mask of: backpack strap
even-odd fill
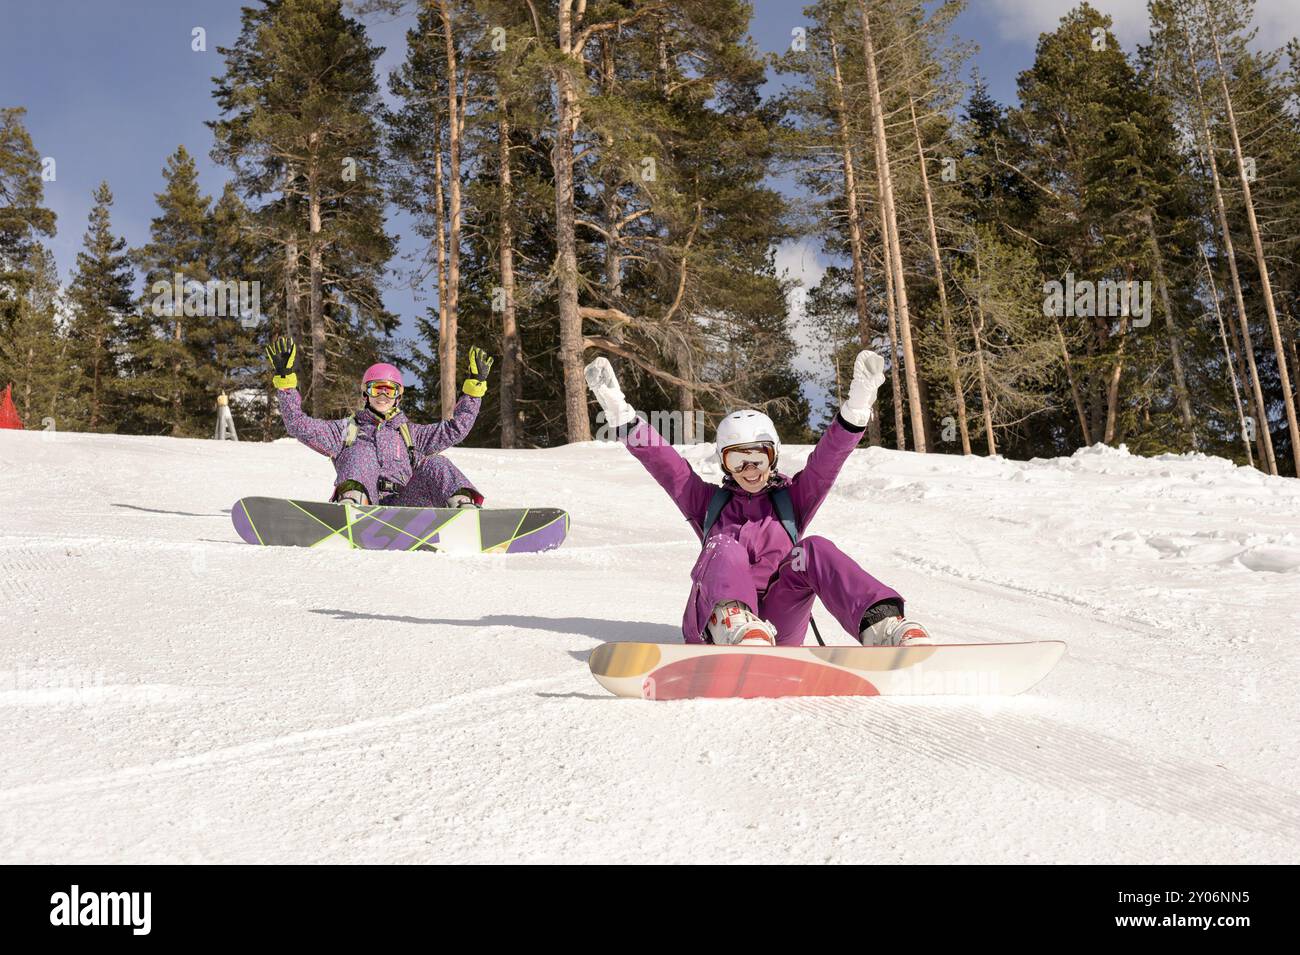
[[[774,505],[778,518],[791,539],[792,543],[797,544],[799,537],[799,532],[795,518],[793,505],[788,488],[784,487],[773,488],[769,493]]]
[[[778,518],[789,535],[793,545],[798,546],[799,530],[795,519],[793,504],[787,487],[774,488],[770,493]],[[810,615],[809,622],[819,646],[826,646],[814,619]]]
[[[799,531],[795,518],[793,504],[787,487],[778,487],[769,491],[778,519],[791,539],[792,543],[798,543]],[[731,499],[733,493],[723,485],[715,490],[707,508],[701,531],[701,540],[706,542],[710,531],[718,519],[722,510]]]
[[[399,426],[399,431],[406,447],[408,452],[408,456],[413,472],[416,466],[416,448],[407,422],[402,422]]]
[[[706,510],[704,521],[701,530],[701,537],[702,543],[707,541],[710,530],[717,521],[722,510],[732,497],[732,493],[728,488],[721,486],[715,489]]]

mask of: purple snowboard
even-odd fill
[[[253,497],[237,501],[230,512],[235,529],[245,542],[269,546],[332,547],[378,550],[419,550],[455,553],[512,553],[546,551],[560,546],[568,531],[568,515],[564,510],[549,508],[501,509],[388,507]]]

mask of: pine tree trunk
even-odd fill
[[[1263,299],[1273,343],[1291,441],[1293,460],[1296,475],[1300,478],[1300,426],[1297,422],[1296,406],[1292,390],[1287,358],[1273,296],[1270,277],[1254,206],[1232,100],[1214,23],[1207,6],[1206,13],[1231,138],[1237,163],[1245,210],[1260,281],[1260,294]]]
[[[1163,259],[1154,227],[1153,218],[1150,210],[1144,210],[1144,219],[1153,252],[1156,279],[1161,298],[1165,319],[1165,327],[1173,364],[1175,393],[1183,426],[1190,438],[1193,449],[1198,448],[1199,443],[1195,430],[1182,358],[1172,313],[1170,298],[1163,265]]]
[[[696,435],[694,431],[695,397],[693,389],[685,384],[677,385],[677,399],[678,409],[682,417],[682,440],[687,444],[703,439],[703,435]],[[675,346],[675,362],[678,376],[686,382],[695,382],[695,377],[691,353],[684,340],[678,339]]]
[[[950,384],[953,391],[963,455],[971,454],[970,440],[963,389],[961,385],[957,351],[946,293],[942,263],[926,162],[914,105],[909,96],[909,105],[916,142],[927,220],[929,239],[942,320],[942,326],[949,367]]]
[[[995,455],[997,451],[992,419],[992,409],[983,354],[982,337],[982,330],[984,322],[982,270],[977,238],[974,248],[974,258],[976,270],[976,311],[971,320],[971,328],[976,351],[978,379],[982,410],[989,456]]]
[[[621,220],[622,210],[619,194],[621,182],[617,176],[615,166],[611,163],[606,169],[603,179],[603,199],[602,212],[606,231],[605,242],[605,293],[612,304],[619,304],[622,297],[621,272]],[[606,39],[600,44],[601,58],[601,73],[604,92],[613,96],[615,84],[615,69],[611,43]],[[607,133],[602,137],[606,151],[612,151],[614,143],[613,136]]]
[[[300,255],[298,242],[295,236],[285,243],[286,256],[285,269],[285,301],[286,331],[288,336],[296,342],[302,341],[302,333],[300,313],[301,293],[299,274]]]
[[[838,55],[838,40],[833,32],[830,39],[836,97],[835,103],[837,130],[840,143],[845,198],[848,215],[854,292],[859,329],[859,344],[862,349],[872,348],[874,335],[871,325],[865,274],[861,218],[854,160],[849,133],[848,112],[844,96],[842,76]],[[871,446],[880,446],[881,432],[879,417],[879,398],[871,409],[868,439]]]
[[[1297,348],[1297,340],[1294,333],[1288,338],[1288,342],[1292,366],[1300,369],[1300,349]],[[1295,390],[1293,393],[1296,399],[1300,402],[1300,380],[1296,380],[1295,385]]]
[[[171,376],[172,400],[171,404],[172,422],[171,435],[178,438],[183,434],[181,385],[182,379],[182,370],[179,358],[174,358],[171,365]],[[178,317],[174,324],[173,342],[179,347],[183,340],[182,323]]]
[[[1064,335],[1057,318],[1053,315],[1053,320],[1062,354],[1065,369],[1072,399],[1081,428],[1081,437],[1085,446],[1091,446],[1092,442],[1088,419],[1072,369],[1071,358]]]
[[[308,179],[309,244],[308,249],[309,275],[309,318],[312,346],[311,385],[310,405],[312,414],[317,417],[323,417],[325,409],[325,383],[327,366],[326,347],[326,333],[323,312],[323,259],[321,238],[322,224],[321,202],[318,179],[319,171],[317,160],[314,154],[309,164]],[[314,146],[320,134],[314,131],[310,138]]]
[[[837,50],[837,38],[831,33],[831,49],[833,68],[833,78],[836,92],[835,111],[844,182],[844,192],[848,216],[850,245],[855,302],[861,348],[871,348],[872,340],[862,244],[862,229],[854,163],[848,127],[847,106],[844,100],[842,77]]]
[[[1188,42],[1189,61],[1195,89],[1199,116],[1198,132],[1202,135],[1212,182],[1216,213],[1223,241],[1222,253],[1228,265],[1230,282],[1233,292],[1242,341],[1242,352],[1246,361],[1252,388],[1253,402],[1258,415],[1256,427],[1262,446],[1261,460],[1270,474],[1276,475],[1278,471],[1250,331],[1225,204],[1214,151],[1214,145],[1197,64]]]
[[[1106,417],[1103,441],[1107,446],[1116,442],[1119,398],[1120,386],[1124,361],[1124,350],[1128,321],[1125,314],[1120,320],[1120,341],[1114,363],[1108,377],[1106,395]]]
[[[501,95],[499,105],[500,115],[498,135],[499,176],[500,180],[500,231],[499,264],[503,295],[502,326],[502,369],[499,390],[501,438],[501,448],[515,448],[518,442],[516,401],[520,378],[520,343],[515,312],[515,280],[513,260],[513,193],[510,148],[511,126],[507,111],[508,106],[505,96]]]
[[[1264,416],[1254,404],[1253,394],[1245,390],[1245,383],[1250,379],[1244,355],[1244,350],[1238,330],[1237,324],[1230,320],[1226,324],[1232,348],[1237,375],[1242,384],[1245,405],[1249,412],[1253,424],[1266,420]],[[1267,460],[1264,429],[1257,426],[1252,428],[1255,445],[1255,456],[1261,464]],[[1212,290],[1215,286],[1211,276]]]
[[[1239,421],[1241,438],[1250,466],[1254,468],[1254,458],[1246,425],[1245,416],[1237,374],[1229,345],[1224,321],[1222,316],[1217,289],[1204,247],[1200,249],[1210,283],[1212,299],[1216,316],[1218,322],[1225,361],[1230,376],[1234,401]]]
[[[101,409],[100,393],[101,383],[101,366],[103,346],[103,337],[97,337],[94,341],[93,378],[91,402],[91,411],[87,430],[95,431],[99,424]]]
[[[441,121],[435,118],[434,141],[434,200],[435,254],[437,278],[439,327],[438,345],[439,413],[444,420],[451,418],[456,398],[456,373],[454,357],[448,361],[449,315],[449,289],[446,234],[447,218],[443,177]]]
[[[890,365],[892,396],[896,431],[896,446],[898,450],[906,450],[904,402],[899,366],[900,364],[897,337],[895,296],[892,271],[886,262],[883,267],[887,308],[887,329],[890,346]],[[883,220],[883,204],[882,207],[882,236],[885,248],[883,253],[888,260],[890,241],[888,232]]]
[[[32,378],[31,371],[34,367],[34,347],[30,345],[27,351],[27,363],[28,373],[23,387],[22,410],[22,420],[28,423],[29,428],[32,421],[31,406]]]
[[[457,347],[459,280],[459,258],[462,215],[460,161],[462,117],[459,101],[459,79],[453,29],[447,0],[438,0],[443,27],[448,89],[449,235],[447,254],[446,310],[440,310],[440,375],[442,416],[449,418],[457,400]]]
[[[926,452],[925,433],[912,338],[905,279],[902,261],[882,104],[871,29],[865,0],[858,0],[863,33],[863,47],[870,99],[884,217],[890,237],[890,261],[898,309],[898,320],[904,360],[904,375],[906,383],[914,449],[922,453]]]
[[[1085,351],[1088,362],[1083,375],[1085,399],[1090,425],[1090,432],[1095,438],[1103,433],[1105,404],[1104,388],[1093,381],[1097,373],[1088,369],[1098,354],[1098,350],[1094,338],[1085,334]]]
[[[585,380],[583,374],[583,344],[582,323],[578,308],[578,270],[576,248],[573,146],[581,115],[581,108],[575,78],[571,71],[580,74],[583,68],[581,52],[573,54],[573,0],[559,0],[559,50],[565,62],[555,68],[558,119],[551,159],[554,174],[556,213],[557,287],[560,340],[560,359],[563,371],[565,395],[566,436],[569,443],[591,440]]]

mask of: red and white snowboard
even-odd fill
[[[1049,673],[1065,652],[1065,644],[1057,640],[1016,643],[931,645],[898,648],[847,646],[809,647],[722,647],[704,644],[605,643],[594,649],[588,664],[597,681],[617,696],[661,700],[806,696],[909,696],[932,695],[1011,696],[1029,689]]]

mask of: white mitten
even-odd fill
[[[862,350],[856,357],[848,396],[839,409],[841,417],[847,422],[855,427],[864,428],[869,422],[873,405],[876,400],[878,390],[884,381],[884,359],[872,350]]]
[[[636,410],[626,401],[609,360],[603,356],[597,358],[584,368],[584,375],[590,390],[603,410],[606,424],[611,427],[618,427],[627,424],[636,418]]]

